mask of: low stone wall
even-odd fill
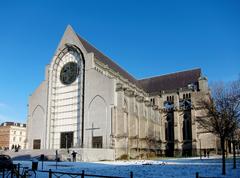
[[[81,148],[77,148],[75,149],[71,149],[67,150],[65,149],[61,149],[57,150],[60,161],[72,161],[72,155],[71,155],[73,151],[77,152],[76,159],[78,161],[92,162],[97,161],[102,161],[107,160],[111,161],[115,159],[114,149],[101,149]],[[20,150],[19,152],[15,152],[11,150],[7,150],[9,151],[1,151],[1,154],[5,154],[10,156],[11,157],[16,160],[26,160],[39,159],[40,155],[44,154],[47,159],[50,160],[55,160],[56,156],[56,150]]]
[[[16,152],[13,150],[2,151],[1,154],[5,154],[10,156],[12,159],[19,160],[28,160],[39,159],[40,155],[43,154],[47,157],[47,159],[51,160],[55,160],[55,155],[56,150],[45,150],[47,149],[39,150],[22,149],[21,149],[17,152]]]
[[[76,159],[78,161],[90,162],[99,161],[109,160],[110,161],[115,160],[115,156],[114,151],[113,149],[102,149],[82,148],[79,148],[75,149],[70,149],[69,152],[70,153],[64,154],[63,153],[61,159],[65,161],[69,161],[72,160],[72,155],[70,154],[74,151],[77,152]]]

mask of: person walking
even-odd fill
[[[208,150],[207,152],[207,156],[209,159],[210,154],[210,150]]]
[[[75,162],[76,162],[76,158],[77,152],[76,153],[73,149],[72,156],[72,161]]]
[[[207,157],[207,152],[205,148],[204,151],[204,157]]]

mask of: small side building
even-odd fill
[[[26,141],[26,124],[10,122],[5,122],[0,125],[0,149],[10,149],[15,148],[20,146],[21,149],[23,149],[27,146],[25,145]]]

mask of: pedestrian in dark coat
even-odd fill
[[[76,162],[76,158],[77,152],[73,151],[72,154],[72,161],[75,162]]]

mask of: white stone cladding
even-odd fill
[[[111,148],[111,114],[111,110],[114,105],[114,79],[110,78],[98,71],[94,68],[93,68],[86,71],[86,76],[85,81],[86,79],[85,103],[85,132],[84,148],[91,148],[92,138],[92,130],[86,130],[92,127],[92,124],[97,129],[93,131],[94,136],[103,136],[103,148]]]
[[[46,123],[47,107],[47,86],[48,81],[43,81],[41,84],[29,98],[28,112],[27,129],[27,148],[33,148],[33,140],[40,139],[41,141],[41,148],[45,148],[46,146],[46,132],[47,127]]]
[[[82,106],[81,100],[82,102],[83,74],[83,59],[81,55],[74,51],[69,51],[64,53],[62,57],[59,57],[52,61],[51,67],[49,69],[50,76],[49,83],[52,83],[49,87],[49,97],[48,99],[50,103],[49,108],[50,117],[48,118],[50,121],[49,131],[50,135],[50,149],[60,149],[60,132],[66,132],[73,131],[73,143],[72,147],[80,147],[80,130],[82,114],[81,110]],[[73,83],[69,85],[65,85],[61,83],[60,78],[60,73],[63,66],[69,62],[76,62],[79,68],[79,73],[77,79]]]

